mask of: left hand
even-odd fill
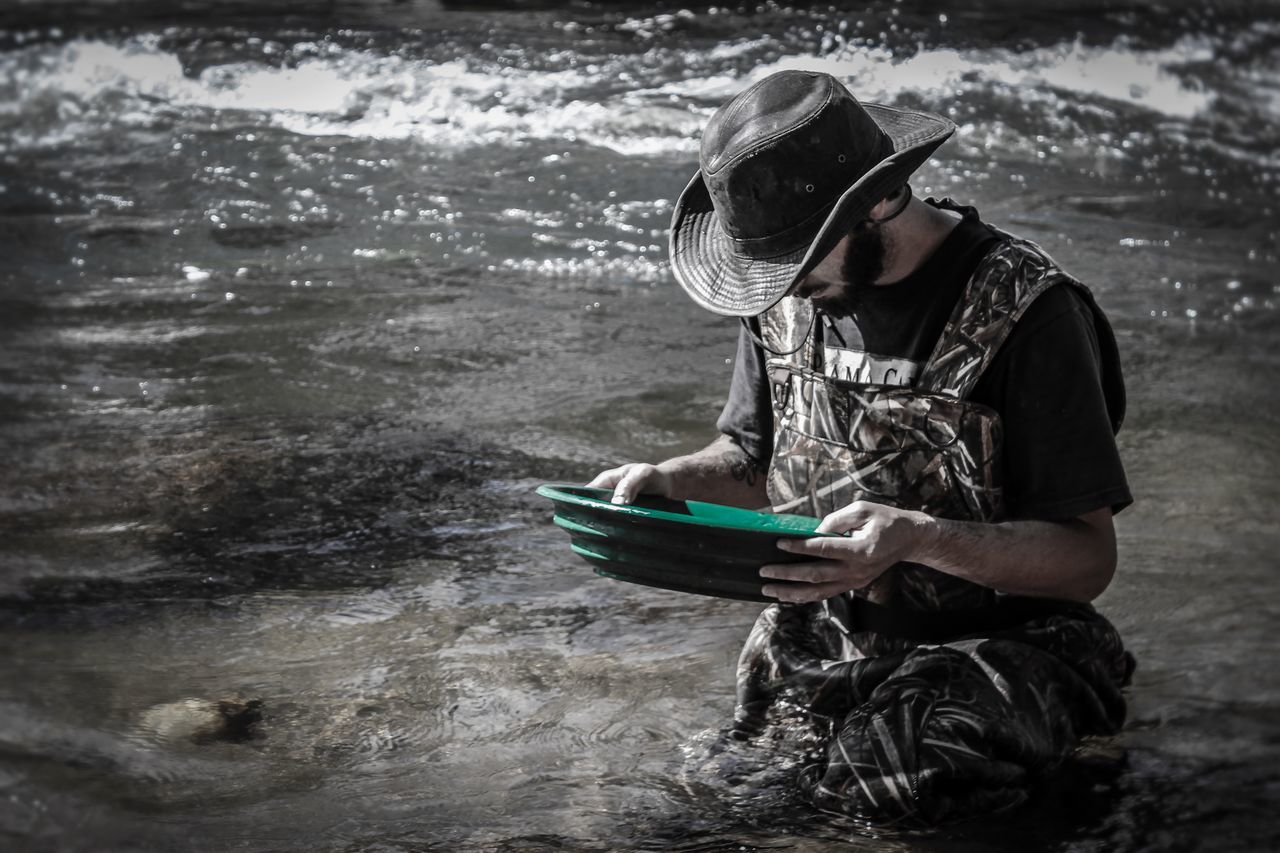
[[[759,570],[762,577],[786,582],[763,586],[763,593],[785,602],[798,603],[821,601],[850,590],[866,587],[892,565],[920,553],[930,519],[924,514],[860,500],[826,516],[816,530],[820,533],[841,533],[845,536],[779,540],[777,546],[780,550],[817,558],[810,562],[765,565]]]

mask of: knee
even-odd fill
[[[884,691],[849,715],[826,750],[825,763],[806,768],[800,782],[817,807],[877,823],[931,825],[1015,805],[1025,798],[1025,767],[998,759],[989,752],[988,721],[974,709],[951,703],[944,694],[921,689]]]

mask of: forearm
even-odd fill
[[[697,500],[755,509],[769,504],[764,481],[768,466],[761,466],[727,435],[721,435],[706,448],[691,454],[666,460],[658,465],[658,469],[669,477],[671,497],[686,500]]]
[[[1060,598],[1088,602],[1100,595],[1113,577],[1116,561],[1116,548],[1110,509],[1104,508],[1067,521],[1015,521],[999,523],[964,522],[921,516],[918,545],[907,559],[1006,593]]]

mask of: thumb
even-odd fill
[[[863,502],[855,502],[825,516],[817,528],[816,532],[842,534],[862,527],[870,517],[870,513]]]

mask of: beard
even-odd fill
[[[851,316],[858,306],[858,293],[861,288],[873,286],[883,272],[887,250],[885,238],[880,224],[869,221],[859,222],[852,230],[841,265],[842,288],[834,296],[811,300],[815,307],[833,318],[843,318]]]

